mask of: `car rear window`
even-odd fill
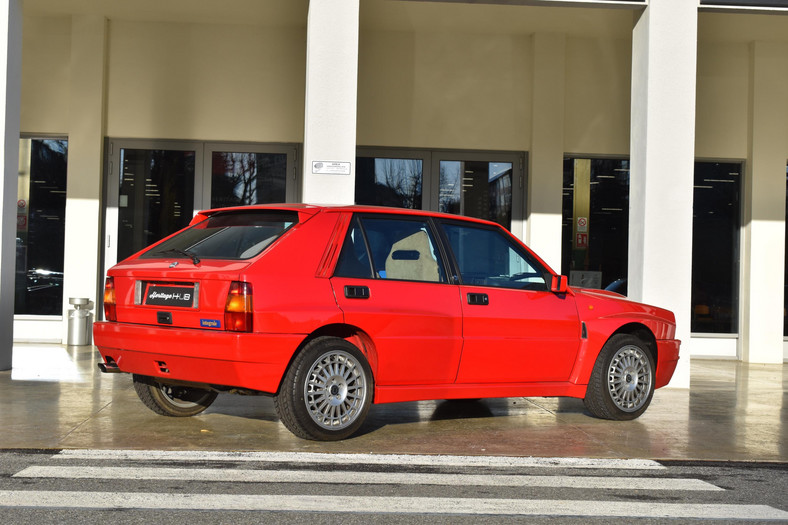
[[[193,257],[211,259],[248,259],[256,256],[272,243],[289,228],[298,222],[298,212],[286,211],[249,211],[220,212],[198,223],[142,254],[140,258],[183,257]]]

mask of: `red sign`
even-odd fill
[[[575,247],[578,249],[583,249],[588,247],[588,234],[586,233],[577,233],[576,236]]]
[[[26,208],[26,202],[24,199],[20,199],[19,201],[18,199],[17,205],[19,209],[23,209]]]

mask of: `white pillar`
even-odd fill
[[[22,32],[21,4],[20,0],[0,0],[0,60],[3,64],[0,68],[0,121],[4,123],[2,130],[2,149],[0,153],[3,169],[3,177],[0,186],[0,221],[1,235],[0,240],[0,316],[0,370],[9,370],[12,364],[13,326],[15,287],[16,237],[16,207],[18,183],[18,158],[20,123]]]
[[[788,83],[788,45],[777,43],[754,42],[750,49],[750,73],[748,143],[748,157],[746,165],[744,198],[744,245],[742,251],[742,282],[740,298],[740,356],[744,361],[756,363],[781,363],[783,359],[783,310],[785,231],[786,159],[788,155],[788,99],[785,94],[785,87]]]
[[[631,298],[672,310],[677,319],[677,336],[682,342],[679,364],[670,386],[689,387],[692,254],[692,241],[697,33],[698,2],[683,0],[652,0],[636,21],[633,33],[632,59],[630,208],[628,293]]]
[[[100,15],[74,15],[72,19],[71,46],[71,72],[68,163],[65,220],[64,279],[64,313],[69,309],[68,298],[73,297],[86,297],[98,304],[96,297],[102,281],[100,273],[100,223],[105,125],[105,84],[107,21]],[[63,340],[66,340],[68,316],[64,315]]]
[[[533,37],[532,141],[529,153],[529,190],[527,212],[527,232],[526,243],[535,251],[557,272],[561,272],[562,228],[562,205],[564,138],[565,88],[565,36],[561,34],[550,34],[536,33]]]
[[[355,182],[356,126],[359,18],[359,0],[310,0],[308,13],[303,184],[302,198],[303,202],[333,204],[350,204],[354,202]]]

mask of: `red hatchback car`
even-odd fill
[[[158,414],[189,417],[207,408],[221,391],[273,395],[277,413],[287,429],[305,439],[338,440],[353,434],[362,424],[371,404],[420,400],[526,396],[565,396],[582,398],[593,416],[618,420],[635,419],[647,409],[655,389],[668,384],[680,354],[672,312],[631,301],[611,292],[572,288],[521,242],[496,223],[439,213],[359,206],[329,207],[291,204],[217,209],[198,213],[188,227],[119,263],[108,272],[104,295],[105,321],[94,324],[94,340],[102,356],[101,371],[133,373],[133,384],[142,402]]]

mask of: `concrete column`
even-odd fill
[[[305,203],[350,204],[354,202],[355,182],[356,126],[359,22],[359,0],[310,0],[308,10],[303,185],[302,199]]]
[[[95,303],[102,279],[99,251],[101,239],[100,231],[105,123],[107,22],[104,17],[96,15],[74,15],[72,19],[71,48],[71,71],[68,161],[64,266],[64,313],[68,311],[68,298],[73,297],[87,297]],[[65,342],[67,332],[67,316],[64,314],[63,336]]]
[[[0,102],[0,121],[4,123],[2,130],[2,149],[0,153],[3,169],[3,177],[0,186],[0,226],[1,230],[0,253],[0,295],[3,299],[0,303],[0,370],[10,370],[12,363],[13,326],[15,287],[16,237],[16,213],[21,92],[22,20],[21,2],[17,0],[0,0]]]
[[[754,42],[750,48],[750,73],[748,143],[748,156],[745,175],[743,237],[740,307],[740,356],[744,361],[756,363],[781,363],[783,359],[783,300],[785,257],[784,229],[785,225],[786,161],[788,155],[788,99],[785,95],[785,87],[788,83],[788,45],[777,43]]]
[[[630,210],[628,291],[630,298],[673,310],[677,321],[677,337],[682,340],[681,358],[671,385],[678,387],[689,387],[692,245],[697,33],[698,3],[685,0],[653,0],[636,20],[633,35],[632,61]]]
[[[529,152],[529,162],[527,212],[527,230],[526,243],[540,255],[557,273],[561,271],[563,162],[564,150],[565,77],[565,35],[536,33],[533,37],[532,142]]]

